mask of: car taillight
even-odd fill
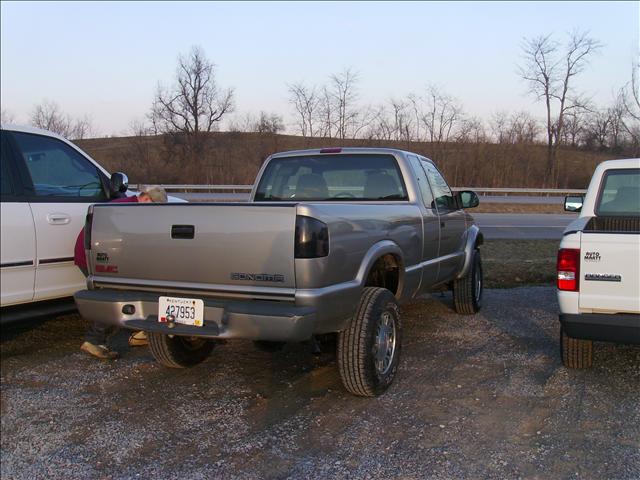
[[[329,254],[329,241],[328,226],[319,220],[311,217],[303,216],[297,216],[295,230],[295,258],[315,258],[324,257]]]
[[[579,291],[579,283],[580,249],[560,249],[557,258],[557,289],[565,291]]]
[[[84,250],[91,250],[91,235],[93,215],[93,208],[94,207],[90,206],[87,213],[85,222],[84,231]]]

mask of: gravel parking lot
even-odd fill
[[[640,479],[640,347],[597,343],[593,370],[567,371],[559,361],[557,309],[553,287],[527,287],[508,290],[487,290],[482,313],[468,318],[453,313],[450,296],[428,298],[404,308],[404,342],[399,379],[385,395],[374,399],[355,398],[342,390],[330,342],[320,356],[311,355],[309,345],[288,345],[281,353],[258,352],[251,342],[236,341],[217,346],[209,360],[190,370],[170,370],[157,365],[146,348],[131,349],[126,345],[127,332],[120,332],[113,341],[123,358],[111,363],[91,359],[78,350],[84,326],[76,316],[56,319],[22,332],[4,330],[1,346],[1,478],[355,478],[591,478]]]

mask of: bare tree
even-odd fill
[[[385,105],[381,105],[374,111],[373,118],[365,135],[366,139],[387,140],[391,140],[393,137],[394,128],[391,122]]]
[[[609,138],[611,127],[611,118],[610,111],[606,110],[600,110],[592,113],[589,117],[584,133],[585,143],[588,149],[606,150],[608,145],[607,142]]]
[[[317,132],[315,127],[318,114],[318,110],[321,100],[317,93],[316,87],[309,87],[299,82],[288,86],[289,96],[289,101],[294,107],[297,116],[298,130],[304,138],[305,136],[313,137]]]
[[[409,141],[412,139],[413,123],[412,111],[410,110],[411,104],[409,100],[400,100],[391,98],[389,101],[393,114],[393,140],[399,141],[400,140]]]
[[[493,112],[490,122],[490,126],[492,135],[494,141],[500,144],[509,142],[508,121],[508,113],[504,111]]]
[[[254,125],[254,131],[261,133],[267,133],[276,134],[283,130],[284,130],[284,125],[283,118],[279,115],[275,113],[268,113],[261,110],[259,117],[257,121]]]
[[[335,121],[334,116],[334,112],[332,98],[331,94],[328,88],[325,86],[322,88],[319,103],[319,135],[317,136],[332,138]]]
[[[11,112],[9,110],[3,109],[0,112],[0,123],[3,124],[10,124],[15,122],[15,115]]]
[[[65,137],[73,139],[81,139],[89,137],[93,134],[93,126],[90,118],[86,115],[79,119],[74,120],[71,116],[63,112],[57,103],[45,99],[42,103],[35,106],[31,114],[31,122],[35,127],[51,131]]]
[[[577,148],[584,136],[585,132],[586,119],[585,118],[588,112],[584,110],[574,110],[566,113],[565,117],[564,128],[562,134],[562,142],[569,145],[573,148]]]
[[[631,80],[619,91],[618,99],[623,111],[621,118],[621,125],[630,138],[633,146],[633,154],[636,155],[640,154],[640,67],[640,61],[635,61],[632,66]]]
[[[221,90],[216,81],[214,63],[207,59],[202,48],[194,46],[187,55],[179,55],[175,81],[171,87],[166,88],[159,84],[154,100],[150,117],[155,128],[162,133],[181,133],[196,138],[201,132],[211,132],[227,113],[233,111],[233,89]]]
[[[524,40],[522,46],[524,64],[518,68],[519,75],[529,84],[530,92],[545,103],[546,111],[547,159],[546,184],[557,185],[559,170],[557,163],[557,150],[562,140],[565,118],[569,111],[586,107],[586,100],[575,93],[573,78],[584,70],[587,65],[591,55],[601,49],[601,44],[584,32],[570,33],[568,42],[564,49],[549,35]]]
[[[483,143],[487,141],[487,135],[483,120],[477,117],[469,117],[471,118],[466,118],[461,121],[456,135],[456,141],[462,143]]]
[[[494,113],[491,122],[491,127],[493,135],[497,143],[504,144],[530,144],[535,142],[540,132],[538,122],[526,111],[515,112],[509,115],[507,112],[502,111]]]
[[[359,113],[356,107],[358,74],[350,68],[346,68],[341,73],[330,75],[330,97],[332,101],[333,107],[331,111],[335,114],[335,136],[342,139],[347,138],[352,129],[357,122],[357,118]]]
[[[31,114],[31,122],[35,127],[51,131],[63,136],[68,136],[71,130],[71,119],[68,114],[63,113],[57,103],[45,99],[42,103],[35,106]]]
[[[463,112],[462,108],[454,98],[442,92],[436,86],[431,86],[427,88],[426,103],[426,110],[423,114],[421,120],[426,130],[427,140],[433,143],[440,143],[447,142],[451,139],[454,128],[463,117]]]

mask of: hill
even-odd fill
[[[355,139],[314,138],[274,134],[231,132],[207,133],[198,154],[189,149],[187,143],[179,137],[162,135],[155,136],[118,137],[78,140],[77,144],[110,171],[122,171],[127,173],[132,183],[195,184],[252,184],[259,168],[268,155],[280,151],[337,146],[364,146],[398,148],[422,154],[435,161],[451,185],[485,187],[542,187],[546,157],[546,146],[538,144],[442,143],[404,142]],[[559,151],[560,173],[559,188],[585,188],[596,165],[600,162],[614,157],[610,154],[568,149]]]

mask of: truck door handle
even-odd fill
[[[195,229],[193,225],[172,225],[171,230],[171,239],[194,239]]]
[[[52,225],[65,225],[70,223],[71,219],[70,215],[63,213],[49,213],[46,217],[47,222]]]

